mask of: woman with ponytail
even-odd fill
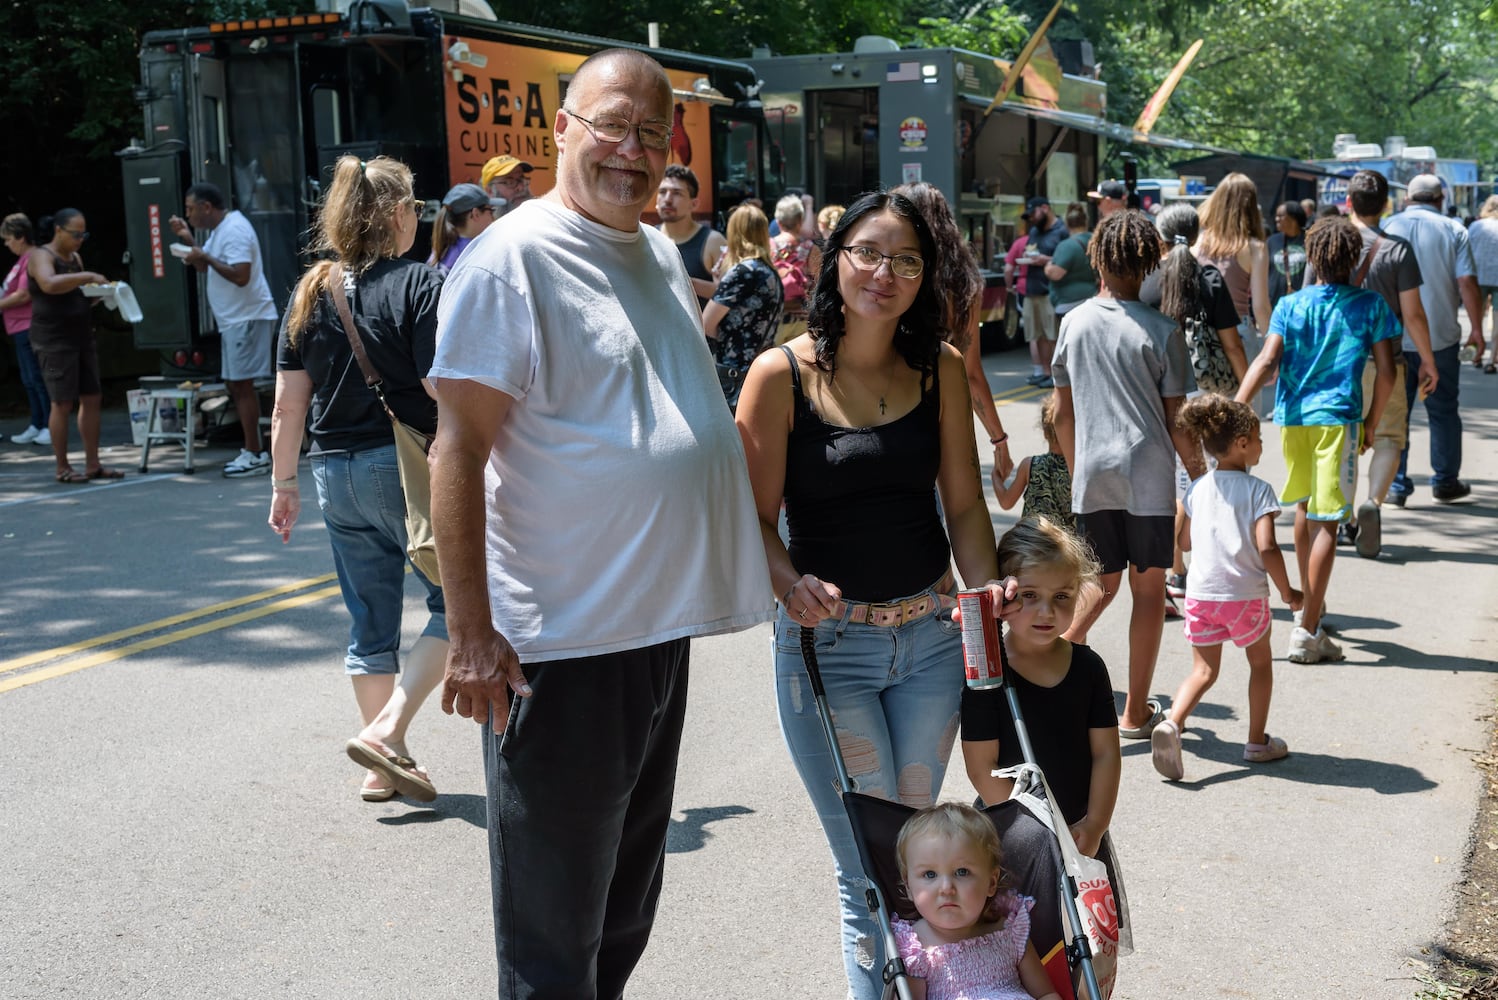
[[[1237,309],[1222,273],[1214,265],[1200,261],[1192,252],[1201,228],[1197,212],[1190,203],[1178,202],[1166,207],[1156,219],[1164,252],[1161,267],[1146,278],[1140,293],[1141,300],[1175,320],[1184,334],[1189,321],[1203,323],[1208,330],[1215,331],[1232,372],[1232,381],[1219,384],[1201,384],[1203,365],[1198,363],[1193,350],[1193,360],[1200,388],[1232,396],[1247,369],[1248,362],[1242,339],[1239,334]]]
[[[404,164],[384,156],[365,162],[348,155],[339,160],[314,230],[313,251],[321,257],[303,276],[293,294],[279,342],[276,400],[272,418],[273,494],[269,525],[287,542],[301,510],[297,465],[309,406],[312,474],[344,600],[352,619],[344,669],[352,681],[364,728],[348,745],[349,756],[370,768],[360,792],[365,801],[384,801],[399,793],[428,802],[437,795],[426,773],[409,756],[404,738],[412,717],[443,675],[448,644],[442,591],[417,570],[415,575],[425,589],[429,617],[397,683],[407,542],[404,495],[400,483],[392,425],[374,390],[366,385],[334,300],[334,281],[341,286],[369,361],[381,378],[385,402],[402,422],[429,435],[436,431],[436,405],[424,382],[435,351],[436,307],[442,280],[433,269],[401,257],[413,246],[421,207],[412,194],[412,174]]]

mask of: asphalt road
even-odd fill
[[[133,473],[121,484],[93,487],[55,485],[43,450],[5,444],[0,451],[0,545],[8,582],[0,596],[0,855],[0,998],[214,998],[478,997],[495,995],[480,749],[476,727],[427,707],[409,739],[442,793],[432,807],[359,802],[360,772],[341,752],[358,723],[340,661],[347,625],[315,513],[284,547],[265,527],[268,481],[221,479],[227,449],[200,453],[198,475],[180,475],[180,452],[163,448],[150,476],[134,475],[136,449],[113,446],[105,458]],[[1480,787],[1470,756],[1484,746],[1495,689],[1498,378],[1463,371],[1471,503],[1439,508],[1423,487],[1408,507],[1385,515],[1385,557],[1370,563],[1342,549],[1329,602],[1349,654],[1346,664],[1298,666],[1279,659],[1271,731],[1288,739],[1293,756],[1272,766],[1245,766],[1246,665],[1232,652],[1184,740],[1188,781],[1168,785],[1150,767],[1147,743],[1128,745],[1114,833],[1125,867],[1137,952],[1120,965],[1118,998],[1406,998],[1450,907]],[[632,998],[840,997],[843,990],[830,859],[777,732],[767,627],[695,644],[691,699],[660,919],[631,991]],[[1023,390],[1024,358],[1018,351],[987,359],[1016,458],[1041,450],[1037,393]],[[1128,606],[1122,598],[1092,634],[1122,682]],[[1189,648],[1168,625],[1153,690],[1168,698],[1189,666]],[[1266,425],[1265,477],[1278,485],[1283,473],[1274,426]],[[947,779],[943,797],[972,798],[959,764]],[[1414,468],[1427,469],[1423,414],[1415,423]],[[105,441],[129,441],[123,414],[109,413]],[[1282,654],[1289,614],[1278,612],[1276,646]],[[421,620],[413,584],[407,633]]]

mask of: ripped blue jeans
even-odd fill
[[[946,609],[895,629],[828,619],[814,629],[817,657],[845,765],[857,791],[921,807],[936,801],[958,730],[960,699],[964,678],[960,631]],[[880,972],[885,961],[881,936],[865,903],[866,882],[850,825],[836,786],[837,779],[802,659],[799,625],[781,609],[775,627],[776,684],[781,730],[801,779],[815,807],[833,854],[840,898],[844,959],[852,1000],[879,1000],[883,988]]]

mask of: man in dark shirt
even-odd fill
[[[699,183],[693,171],[679,164],[670,164],[657,190],[656,210],[661,222],[660,229],[675,242],[689,275],[700,308],[705,306],[715,292],[718,280],[712,272],[726,245],[725,237],[710,227],[697,222],[692,213],[699,190]]]
[[[1026,288],[1023,315],[1026,340],[1029,344],[1033,360],[1044,372],[1038,379],[1033,377],[1027,381],[1040,388],[1052,388],[1051,361],[1058,333],[1056,316],[1049,297],[1050,285],[1044,270],[1062,241],[1068,237],[1068,231],[1065,222],[1055,216],[1047,197],[1036,196],[1029,199],[1026,206],[1031,218],[1030,241],[1019,263],[1026,266]]]

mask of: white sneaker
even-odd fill
[[[42,429],[35,426],[28,426],[26,430],[18,434],[11,436],[10,441],[17,444],[29,444],[35,441],[39,434],[42,433]]]
[[[267,451],[258,455],[245,449],[241,449],[240,455],[223,467],[223,476],[231,478],[241,478],[269,474],[271,465],[270,457]]]
[[[42,428],[34,439],[32,443],[38,446],[50,446],[52,442],[49,428]]]
[[[1287,658],[1292,662],[1305,664],[1340,661],[1345,657],[1340,646],[1328,637],[1323,629],[1319,629],[1313,634],[1296,625],[1292,630]]]

